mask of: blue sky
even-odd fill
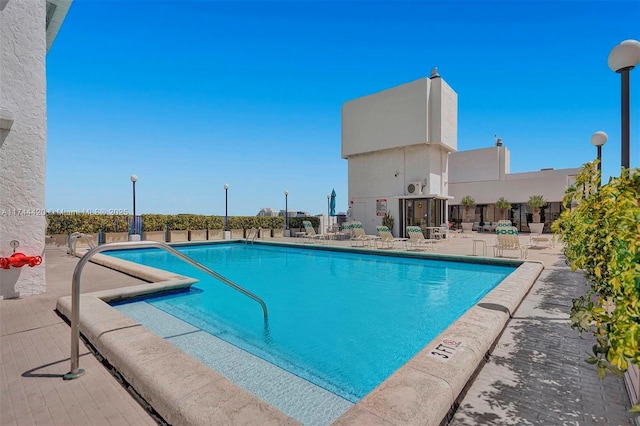
[[[225,183],[229,183],[229,215],[254,215],[263,207],[284,209],[284,189],[289,190],[288,208],[320,214],[327,211],[327,194],[337,191],[336,211],[347,211],[347,162],[341,158],[340,110],[344,102],[430,75],[433,66],[458,94],[458,150],[493,146],[495,133],[511,151],[511,172],[578,167],[596,156],[589,137],[597,130],[608,132],[609,140],[603,148],[603,179],[620,174],[620,76],[607,68],[608,52],[623,39],[640,39],[640,1],[583,1],[414,1],[410,2],[308,1],[195,1],[75,0],[47,58],[48,129],[46,207],[49,211],[132,209],[130,175],[136,173],[137,213],[178,213],[225,214]],[[631,167],[640,167],[640,70],[631,71]]]

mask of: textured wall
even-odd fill
[[[390,149],[419,144],[427,143],[428,121],[427,116],[429,112],[427,106],[431,81],[427,77],[353,100],[345,103],[342,109],[342,157],[346,158],[351,155],[364,154],[381,150]]]
[[[17,251],[30,255],[42,255],[44,250],[45,217],[44,212],[46,129],[46,83],[45,66],[46,44],[45,17],[45,0],[8,0],[0,12],[0,114],[9,114],[15,119],[10,130],[0,132],[0,257],[8,257],[13,251],[9,245],[10,240],[18,240],[21,244]],[[0,298],[10,298],[45,292],[45,264],[33,268],[27,267],[0,270]]]

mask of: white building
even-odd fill
[[[527,213],[524,205],[531,195],[542,195],[550,205],[542,211],[545,222],[553,221],[560,212],[560,202],[568,185],[579,169],[550,170],[513,174],[509,174],[509,150],[501,145],[484,149],[457,152],[457,95],[434,69],[430,78],[424,78],[346,102],[342,110],[342,157],[348,161],[349,212],[347,220],[360,220],[368,234],[376,234],[376,226],[381,224],[384,214],[388,213],[395,219],[394,234],[404,236],[407,225],[434,226],[459,218],[458,204],[463,196],[470,195],[476,200],[476,222],[496,222],[499,217],[493,204],[502,196],[514,205],[509,217],[522,229],[526,230]]]
[[[382,217],[387,212],[396,219],[394,233],[398,236],[407,225],[420,224],[427,226],[437,226],[446,220],[447,215],[449,154],[457,149],[457,95],[437,73],[434,68],[431,78],[424,78],[344,103],[342,111],[342,157],[348,160],[349,219],[361,221],[367,233],[376,234],[375,226],[381,224]]]
[[[30,256],[43,255],[45,243],[45,162],[47,130],[45,57],[53,42],[70,6],[71,0],[0,0],[0,257],[10,257],[14,252],[9,242],[16,240],[19,244],[15,251]],[[0,298],[12,298],[41,293],[46,290],[44,264],[32,267],[0,269]]]
[[[549,225],[558,218],[562,209],[561,202],[567,187],[574,183],[575,176],[581,168],[560,169],[556,170],[549,168],[534,172],[510,173],[510,152],[505,146],[497,146],[453,153],[449,157],[450,172],[449,177],[449,193],[454,198],[450,201],[449,220],[459,220],[463,218],[463,209],[460,205],[460,199],[469,194],[476,202],[474,221],[478,223],[496,222],[501,218],[499,209],[495,208],[495,202],[502,196],[511,203],[512,207],[505,218],[510,219],[519,230],[528,231],[527,223],[531,222],[532,211],[526,204],[531,195],[542,195],[548,204],[541,212],[541,221],[545,223],[545,232],[549,232]]]
[[[271,208],[263,208],[258,212],[257,216],[266,217],[275,217],[279,216],[279,213],[273,209]]]

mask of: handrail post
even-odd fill
[[[241,287],[219,274],[180,252],[163,242],[151,241],[134,241],[130,242],[119,242],[106,244],[94,247],[87,252],[79,261],[74,270],[72,281],[72,298],[71,327],[71,371],[63,376],[63,380],[71,380],[81,376],[86,372],[79,368],[79,345],[80,331],[79,327],[80,307],[80,278],[82,270],[92,256],[103,251],[121,249],[126,250],[140,248],[149,248],[153,247],[165,250],[203,271],[256,301],[260,304],[263,310],[264,320],[266,326],[268,319],[268,313],[266,305],[262,299],[253,293]]]

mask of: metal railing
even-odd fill
[[[89,260],[94,255],[101,252],[111,250],[125,250],[141,248],[159,248],[167,251],[194,266],[254,300],[262,306],[265,323],[265,330],[267,326],[268,314],[266,305],[261,298],[249,291],[239,286],[226,278],[178,251],[166,243],[153,241],[134,241],[130,242],[120,242],[105,244],[95,247],[88,251],[79,261],[74,270],[72,281],[72,301],[71,324],[71,371],[63,376],[64,380],[70,380],[84,375],[84,370],[79,368],[79,341],[80,333],[79,329],[80,287],[80,278],[82,270]]]
[[[86,241],[90,248],[96,247],[96,243],[93,240],[93,235],[78,232],[74,232],[69,236],[68,245],[68,253],[76,257],[76,246],[78,240],[83,239]]]
[[[256,241],[255,240],[258,236],[259,230],[262,228],[252,228],[248,230],[247,235],[245,239],[245,243],[248,243],[250,239],[252,243]]]

